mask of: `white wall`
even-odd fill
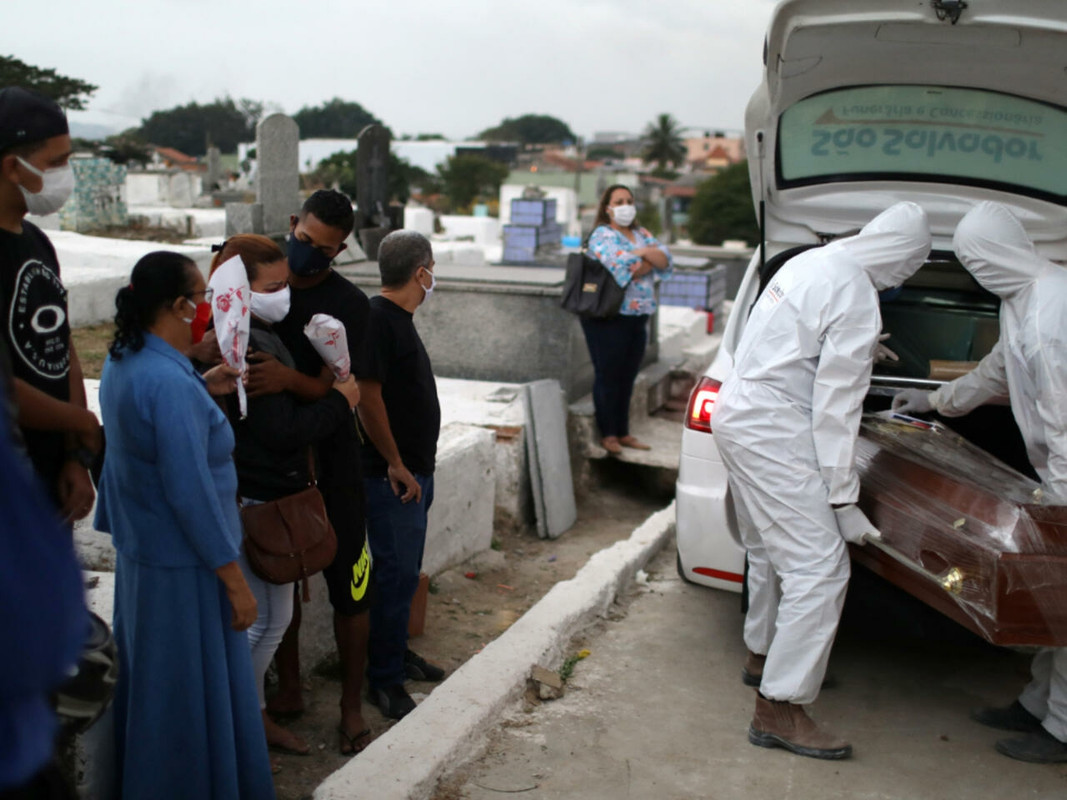
[[[202,178],[199,173],[176,170],[164,172],[128,172],[126,180],[126,194],[127,206],[154,206],[163,205],[178,208],[191,207],[195,199],[201,195]]]
[[[483,245],[501,243],[501,221],[491,217],[479,217],[460,215],[441,215],[440,220],[445,238],[472,237],[475,244]]]

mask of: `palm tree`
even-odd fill
[[[656,120],[648,125],[643,138],[645,146],[641,157],[648,163],[655,162],[659,171],[666,171],[669,165],[680,166],[685,160],[687,151],[680,134],[681,127],[671,114],[665,113],[657,116]]]

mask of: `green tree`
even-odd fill
[[[388,180],[389,200],[406,204],[414,186],[429,192],[436,188],[437,179],[425,170],[390,152],[388,160]],[[356,151],[334,153],[322,161],[310,177],[312,182],[330,186],[336,184],[340,190],[351,197],[355,197],[357,185]]]
[[[658,209],[655,205],[646,203],[638,212],[636,219],[637,224],[649,230],[653,235],[658,236],[662,233],[662,225],[661,216]]]
[[[358,103],[346,101],[335,97],[319,106],[302,108],[292,116],[299,126],[302,138],[355,138],[365,126],[372,124],[383,124],[380,120],[364,108]]]
[[[644,146],[642,157],[646,163],[656,163],[658,172],[667,174],[669,165],[678,166],[685,162],[687,151],[680,134],[680,126],[671,114],[659,114],[655,121],[649,124],[643,136]]]
[[[441,179],[443,192],[449,199],[453,209],[464,209],[480,198],[491,199],[498,194],[500,186],[508,176],[509,170],[507,165],[479,155],[465,154],[450,157],[447,162],[438,165],[438,172]]]
[[[50,68],[41,68],[29,65],[12,56],[0,56],[0,88],[11,86],[18,86],[36,91],[53,99],[62,107],[69,110],[84,110],[88,100],[98,87],[82,80],[57,74],[55,70]]]
[[[255,128],[247,115],[247,105],[253,101],[243,100],[240,108],[231,97],[224,97],[203,106],[194,102],[167,110],[157,111],[143,121],[138,133],[142,140],[160,146],[172,147],[192,156],[202,156],[206,154],[208,141],[225,153],[235,152],[239,143],[254,140]]]
[[[254,133],[259,121],[263,118],[266,107],[263,102],[247,98],[243,98],[237,101],[237,109],[245,120],[247,127]]]
[[[517,142],[525,144],[543,144],[573,142],[578,139],[567,124],[557,118],[546,115],[527,114],[516,118],[505,118],[498,126],[482,131],[477,138],[487,141],[498,141]]]
[[[116,164],[127,164],[131,162],[145,164],[150,160],[149,146],[141,139],[137,129],[129,129],[118,134],[108,137],[101,143],[97,142],[96,152],[108,158]]]
[[[747,161],[725,167],[712,177],[700,184],[690,206],[688,227],[691,238],[695,243],[717,245],[727,239],[738,239],[746,241],[750,245],[758,245],[760,233],[752,199]]]

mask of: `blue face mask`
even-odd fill
[[[315,275],[328,268],[332,262],[332,258],[326,256],[309,244],[299,240],[293,232],[289,238],[287,246],[287,254],[289,267],[293,274],[306,277]]]

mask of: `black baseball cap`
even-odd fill
[[[55,101],[36,92],[15,85],[0,89],[0,152],[19,146],[40,142],[53,137],[69,134],[69,127],[65,113]]]

